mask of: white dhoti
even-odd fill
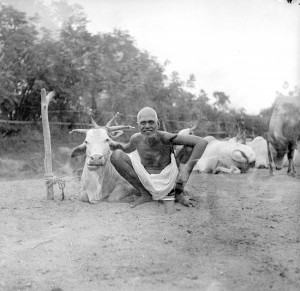
[[[159,174],[149,174],[144,167],[141,162],[139,154],[137,150],[133,152],[128,154],[131,160],[133,167],[139,178],[139,179],[148,192],[152,195],[153,200],[158,200],[162,199],[170,193],[174,188],[175,182],[178,174],[178,170],[175,158],[173,152],[171,155],[171,163],[164,168]]]

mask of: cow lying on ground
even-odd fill
[[[267,142],[263,137],[259,136],[257,136],[251,141],[245,143],[252,148],[256,156],[256,158],[255,167],[261,169],[268,168],[268,159]]]
[[[281,96],[276,98],[274,105],[273,112],[270,121],[269,125],[269,129],[267,137],[269,165],[269,171],[272,176],[274,165],[277,170],[281,170],[283,166],[284,158],[285,154],[287,154],[288,162],[288,175],[295,176],[296,173],[293,159],[295,150],[297,146],[297,140],[300,135],[300,96],[294,97],[287,97]]]
[[[267,168],[268,168],[268,159],[267,142],[263,137],[259,136],[258,136],[253,139],[254,140],[248,141],[247,140],[246,145],[250,146],[253,150],[255,154],[256,158],[255,167],[260,169]],[[232,138],[228,141],[235,142],[241,142],[236,140],[236,138]]]
[[[111,151],[109,146],[109,142],[111,138],[111,133],[118,130],[132,128],[129,126],[99,126],[93,121],[92,121],[94,128],[90,129],[75,129],[71,131],[71,133],[75,132],[87,134],[86,135],[85,141],[80,145],[74,148],[71,156],[73,157],[86,154],[86,158],[81,178],[80,200],[85,202],[96,203],[107,197],[109,201],[127,201],[125,202],[133,201],[133,196],[138,191],[122,177],[120,175],[115,169],[110,160]]]
[[[217,173],[221,172],[228,173],[246,173],[250,168],[254,167],[255,163],[255,154],[253,150],[248,146],[240,143],[236,143],[228,141],[221,141],[211,136],[203,138],[209,142],[202,156],[194,167],[193,171],[212,173]]]

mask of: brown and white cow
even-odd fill
[[[80,200],[85,202],[96,203],[100,202],[102,199],[107,198],[109,202],[116,201],[130,201],[129,196],[133,198],[132,194],[137,194],[135,188],[124,179],[115,169],[110,160],[111,151],[109,144],[112,134],[112,132],[133,127],[127,126],[110,126],[110,121],[107,126],[99,126],[92,120],[93,128],[89,129],[74,129],[69,133],[77,132],[86,134],[84,142],[80,145],[74,148],[71,155],[73,157],[81,155],[86,155],[85,162],[81,178]]]
[[[269,166],[269,171],[272,176],[274,165],[277,170],[281,170],[283,166],[285,153],[287,154],[288,162],[288,175],[295,176],[296,172],[293,160],[295,150],[297,146],[297,140],[300,134],[300,96],[295,97],[291,96],[288,97],[278,96],[275,101],[272,115],[270,121],[269,125],[269,129],[267,137],[268,150]]]

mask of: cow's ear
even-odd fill
[[[76,147],[72,150],[71,157],[75,157],[77,156],[84,155],[86,152],[86,145],[84,144],[82,144]]]

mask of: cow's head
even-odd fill
[[[268,144],[271,157],[273,162],[274,162],[276,170],[281,170],[283,167],[284,161],[284,157],[286,153],[287,150],[285,145],[280,143],[270,143]]]
[[[178,132],[178,135],[194,135],[194,132],[198,125],[198,121],[197,120],[191,128],[189,128],[183,129]]]
[[[252,148],[246,145],[240,143],[236,143],[234,148],[231,154],[231,158],[235,165],[240,169],[242,173],[246,173],[249,169],[254,167],[255,165],[256,157],[254,152]]]
[[[272,159],[268,162],[273,162],[277,170],[281,170],[283,167],[284,161],[284,157],[286,153],[287,149],[287,145],[286,140],[282,134],[278,134],[277,131],[272,131],[265,134],[267,142],[267,149],[269,152],[269,160],[270,158]]]
[[[111,126],[111,119],[106,126],[99,126],[92,118],[92,124],[93,128],[89,129],[74,129],[69,133],[77,132],[86,134],[86,138],[82,144],[74,148],[72,151],[71,157],[73,157],[86,154],[87,158],[85,163],[89,171],[95,171],[106,164],[106,162],[111,152],[110,149],[109,143],[111,140],[113,133],[114,132],[118,131],[120,136],[120,134],[124,133],[120,130],[125,129],[133,128],[134,127],[121,125],[115,126]],[[116,135],[113,136],[116,137]]]

